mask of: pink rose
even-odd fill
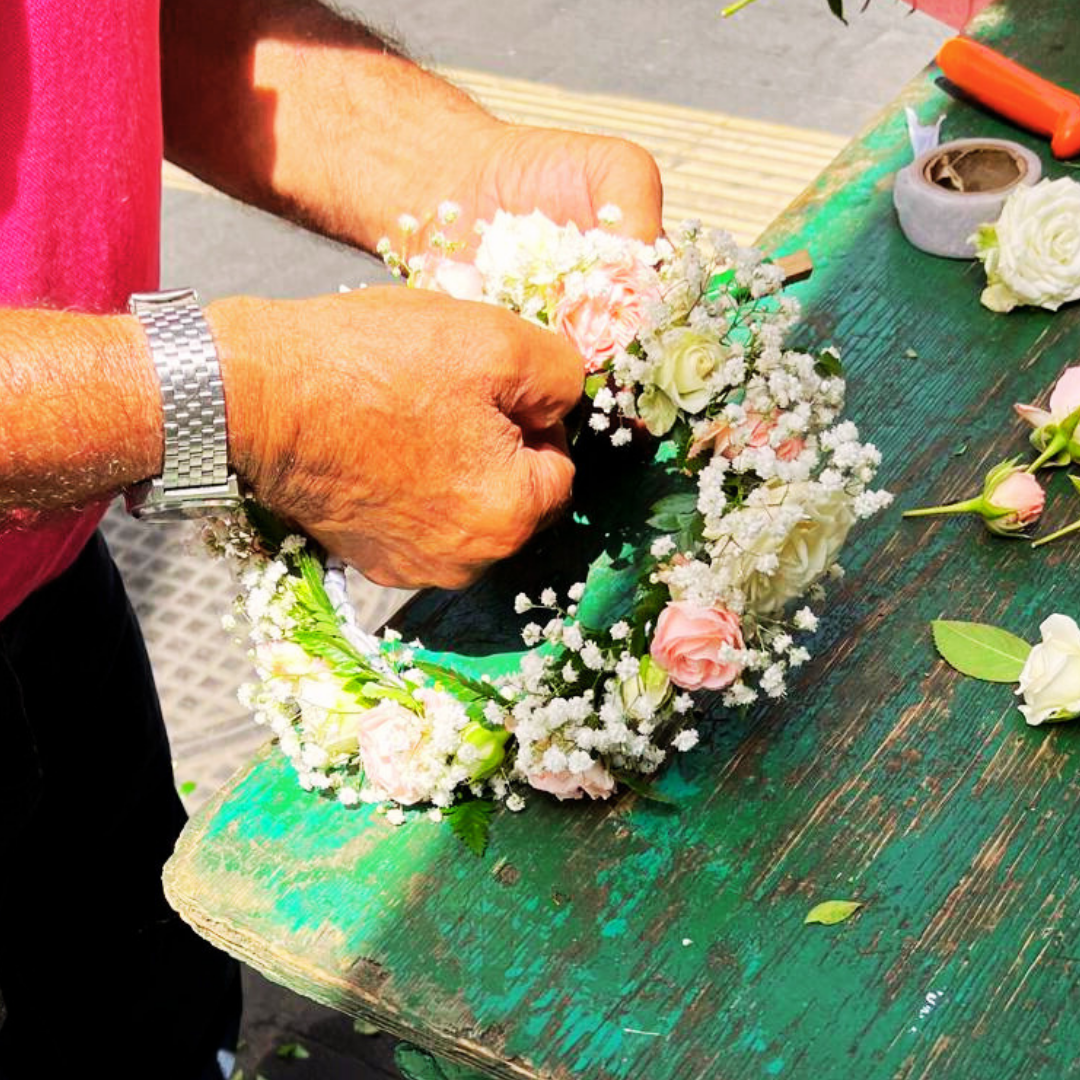
[[[412,286],[441,292],[457,299],[479,301],[483,299],[484,285],[482,275],[475,265],[450,259],[444,256],[429,255],[423,256],[419,269],[413,271],[409,282]]]
[[[1011,510],[1010,514],[1000,517],[989,517],[985,518],[987,527],[995,532],[1010,532],[1021,529],[1038,520],[1044,507],[1045,492],[1034,476],[1017,468],[989,490],[985,495],[987,503],[993,508]]]
[[[651,656],[668,674],[672,682],[686,690],[721,689],[733,683],[743,669],[740,663],[721,660],[719,651],[726,646],[741,650],[745,647],[739,620],[736,615],[724,608],[701,608],[687,602],[671,601],[660,614],[652,640]]]
[[[581,773],[561,772],[540,772],[528,774],[526,778],[529,784],[536,789],[555,795],[560,801],[567,799],[580,799],[584,793],[593,799],[609,798],[615,788],[615,781],[609,772],[600,764],[595,763]]]
[[[1015,404],[1013,409],[1036,430],[1052,423],[1059,424],[1080,407],[1080,366],[1068,368],[1060,377],[1051,394],[1049,402],[1049,411],[1037,407],[1033,405]]]
[[[776,419],[769,419],[754,411],[747,410],[744,421],[733,424],[723,419],[717,419],[692,442],[687,457],[694,458],[706,451],[721,455],[731,460],[747,448],[756,449],[769,445],[772,434],[777,425]],[[797,459],[805,446],[804,440],[792,436],[776,446],[775,453],[780,460],[789,462]]]
[[[568,338],[585,359],[585,371],[592,373],[600,370],[606,360],[631,343],[643,322],[648,305],[661,299],[659,278],[652,267],[635,259],[629,259],[623,263],[603,264],[588,273],[581,288],[568,294],[564,289],[556,303],[552,324],[554,329]]]
[[[410,774],[413,757],[428,734],[423,718],[393,701],[385,701],[364,712],[358,722],[358,735],[360,755],[366,779],[385,792],[388,798],[403,805],[409,805],[423,800],[427,793]]]
[[[805,448],[805,442],[800,438],[796,437],[792,437],[779,444],[776,448],[776,455],[779,460],[786,462],[795,461]]]

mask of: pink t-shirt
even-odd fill
[[[0,0],[0,306],[47,307],[102,313],[123,311],[130,292],[157,288],[162,140],[158,40],[158,0],[109,0],[105,3],[76,0]],[[26,514],[0,532],[0,619],[71,563],[100,520],[104,505],[48,516]]]

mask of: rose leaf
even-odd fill
[[[862,902],[847,900],[831,900],[817,904],[809,911],[804,920],[804,924],[816,924],[831,925],[845,921],[863,906]]]
[[[949,665],[966,675],[986,681],[1008,683],[1017,682],[1032,647],[1020,638],[1000,628],[981,623],[949,620],[934,620],[931,625],[935,644],[940,655]]]

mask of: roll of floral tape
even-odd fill
[[[1041,164],[1037,156],[1026,148],[1008,140],[974,138],[954,140],[926,151],[896,175],[894,202],[903,232],[912,245],[932,254],[954,258],[971,258],[976,255],[971,239],[980,225],[996,221],[1009,194],[1019,185],[1034,185],[1041,176]]]

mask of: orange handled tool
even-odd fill
[[[1032,131],[1051,137],[1051,150],[1057,158],[1070,158],[1080,153],[1080,96],[1047,80],[990,48],[967,38],[958,37],[945,42],[937,56],[937,62],[948,79],[988,108]]]

